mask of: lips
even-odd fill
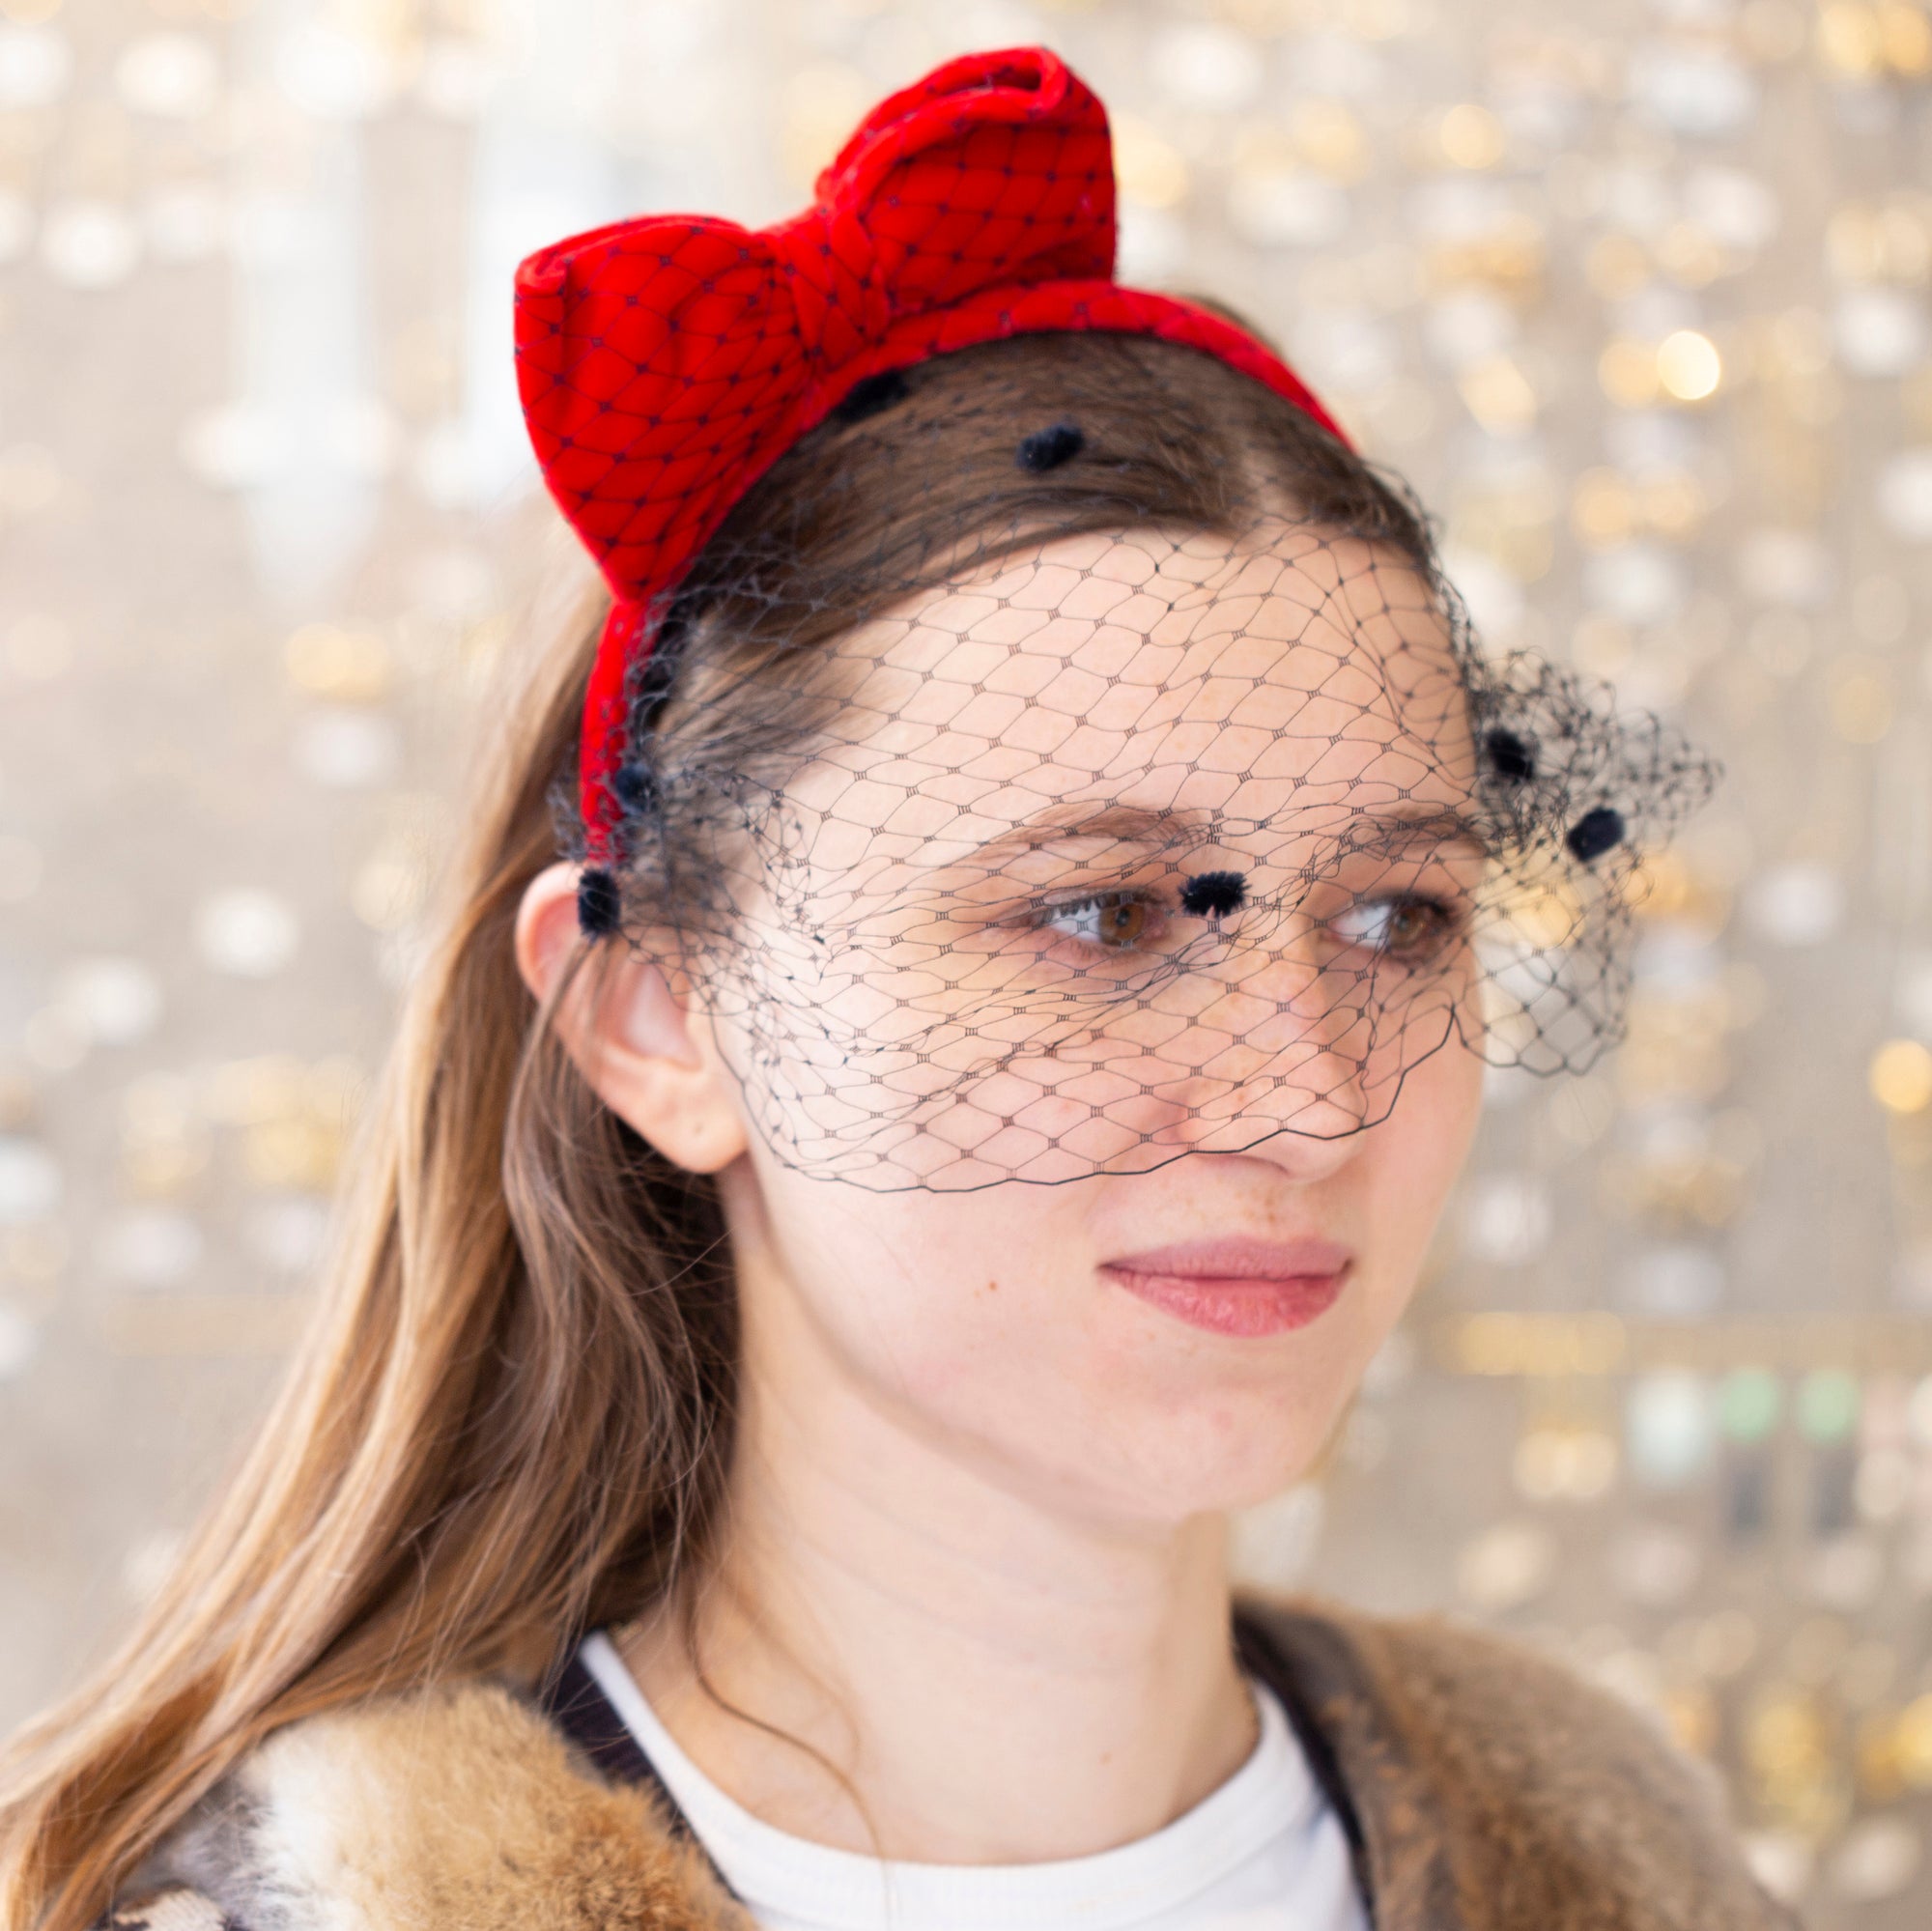
[[[1341,1294],[1353,1262],[1349,1248],[1320,1239],[1276,1242],[1240,1237],[1223,1237],[1168,1246],[1111,1260],[1101,1266],[1102,1275],[1142,1300],[1196,1327],[1234,1337],[1262,1337],[1303,1328],[1328,1310]]]

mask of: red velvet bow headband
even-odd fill
[[[1278,357],[1234,324],[1184,301],[1115,284],[1115,192],[1108,124],[1100,100],[1050,51],[1028,48],[961,57],[878,105],[817,182],[815,205],[796,217],[756,232],[712,216],[649,215],[608,226],[542,249],[523,264],[516,279],[516,363],[526,418],[548,487],[603,569],[615,598],[589,681],[579,757],[587,910],[615,901],[609,867],[620,863],[623,811],[611,783],[627,753],[631,692],[678,581],[748,487],[867,378],[964,347],[1025,333],[1095,330],[1149,335],[1209,353],[1286,397],[1339,436],[1320,403]]]

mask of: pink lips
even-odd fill
[[[1239,1236],[1177,1244],[1103,1263],[1102,1273],[1141,1299],[1201,1329],[1236,1337],[1260,1337],[1299,1329],[1320,1318],[1339,1297],[1351,1264],[1350,1250],[1329,1241],[1270,1242]]]

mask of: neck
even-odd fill
[[[931,1440],[887,1401],[812,1371],[760,1375],[756,1342],[749,1349],[724,1548],[684,1600],[635,1629],[621,1646],[660,1717],[699,1767],[751,1812],[781,1830],[839,1848],[920,1862],[1008,1863],[1080,1857],[1150,1834],[1203,1799],[1236,1770],[1254,1745],[1254,1711],[1232,1654],[1223,1518],[1204,1517],[1159,1530],[1082,1519],[952,1444]]]

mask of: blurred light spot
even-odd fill
[[[1725,247],[1749,254],[1765,246],[1776,232],[1779,220],[1778,199],[1767,183],[1736,168],[1713,166],[1695,169],[1685,184],[1684,204],[1687,213]]]
[[[1908,1432],[1916,1444],[1921,1449],[1932,1451],[1932,1375],[1926,1375],[1917,1383],[1907,1403],[1906,1419]]]
[[[1871,1450],[1861,1458],[1855,1480],[1855,1498],[1860,1516],[1868,1522],[1885,1523],[1896,1520],[1911,1501],[1917,1482],[1913,1459],[1903,1450],[1882,1449]]]
[[[302,626],[290,635],[285,650],[285,665],[291,680],[306,693],[341,703],[375,703],[388,694],[392,664],[387,646],[380,634],[317,623]]]
[[[158,1021],[162,1008],[161,989],[153,973],[139,960],[122,957],[98,957],[79,960],[61,975],[55,985],[56,1002],[74,1016],[96,1042],[112,1045],[130,1044],[148,1035]]]
[[[1708,1387],[1702,1377],[1688,1370],[1662,1370],[1642,1376],[1633,1384],[1627,1401],[1626,1423],[1630,1465],[1639,1481],[1658,1489],[1677,1489],[1692,1483],[1708,1466],[1715,1437],[1715,1422]]]
[[[1901,1814],[1866,1817],[1850,1825],[1827,1867],[1833,1887],[1842,1897],[1865,1904],[1895,1896],[1904,1890],[1918,1872],[1922,1854],[1921,1835],[1914,1823]]]
[[[1424,337],[1432,355],[1449,368],[1460,369],[1505,355],[1516,343],[1521,331],[1510,305],[1490,291],[1464,288],[1432,301],[1424,317]]]
[[[421,908],[426,895],[427,882],[422,865],[411,855],[394,849],[377,852],[357,870],[351,884],[350,902],[356,917],[372,930],[394,933],[410,924]]]
[[[128,212],[117,204],[97,200],[72,200],[50,207],[42,230],[42,257],[49,272],[60,282],[76,289],[100,290],[127,280],[139,263],[141,248],[140,233]]]
[[[240,403],[217,406],[197,415],[184,429],[180,447],[185,464],[199,480],[214,488],[237,489],[258,486],[275,474],[287,456],[286,438],[267,412]]]
[[[1677,329],[1665,337],[1657,351],[1658,379],[1664,392],[1680,402],[1702,401],[1716,392],[1721,380],[1722,365],[1715,345],[1701,332],[1691,329]]]
[[[1750,1872],[1767,1890],[1785,1904],[1795,1904],[1812,1882],[1815,1855],[1811,1845],[1799,1832],[1788,1831],[1760,1831],[1745,1834],[1740,1842]]]
[[[1808,1372],[1800,1383],[1795,1407],[1795,1416],[1800,1433],[1815,1443],[1831,1443],[1846,1439],[1856,1431],[1861,1406],[1861,1388],[1857,1377],[1844,1370],[1821,1369]]]
[[[44,1218],[56,1211],[62,1196],[63,1178],[58,1161],[39,1143],[17,1136],[0,1136],[0,1225],[19,1225]]]
[[[401,755],[397,729],[388,720],[355,711],[331,709],[302,723],[296,739],[296,758],[303,772],[317,782],[335,788],[360,788],[383,782],[393,777]]]
[[[1355,114],[1343,100],[1319,97],[1296,101],[1291,109],[1290,128],[1296,149],[1305,160],[1320,172],[1341,181],[1350,181],[1360,174],[1367,160],[1369,142]]]
[[[1350,207],[1346,190],[1331,181],[1299,172],[1237,175],[1229,191],[1229,213],[1232,224],[1246,240],[1259,246],[1315,246],[1338,240],[1348,229]]]
[[[1476,1537],[1463,1548],[1457,1563],[1457,1584],[1463,1598],[1478,1609],[1496,1614],[1520,1606],[1545,1592],[1555,1579],[1560,1564],[1560,1549],[1553,1536],[1532,1522],[1501,1522]]]
[[[1909,541],[1932,541],[1932,447],[1918,447],[1895,454],[1880,468],[1877,486],[1877,504],[1881,518],[1895,534]]]
[[[299,26],[283,35],[274,62],[275,79],[283,94],[299,111],[324,122],[362,119],[386,106],[395,87],[395,73],[382,46],[373,39],[317,22]]]
[[[1917,1697],[1900,1712],[1895,1728],[1895,1737],[1901,1774],[1908,1784],[1917,1790],[1932,1790],[1932,1690]]]
[[[1747,890],[1745,910],[1751,924],[1761,937],[1780,945],[1794,947],[1817,944],[1836,933],[1845,914],[1843,887],[1835,874],[1821,866],[1801,863],[1776,866],[1765,872]]]
[[[1836,678],[1831,693],[1830,709],[1833,731],[1845,742],[1862,745],[1877,744],[1888,734],[1892,723],[1895,708],[1889,687],[1885,677],[1868,670],[1847,668]]]
[[[1736,554],[1738,586],[1748,596],[1767,603],[1815,608],[1825,603],[1832,594],[1834,574],[1830,551],[1814,532],[1765,526],[1751,532],[1740,541]]]
[[[1458,388],[1473,418],[1491,434],[1505,437],[1523,437],[1536,426],[1537,401],[1535,391],[1517,364],[1507,356],[1496,356],[1466,367],[1459,379]]]
[[[1720,1383],[1718,1407],[1720,1428],[1729,1439],[1747,1445],[1766,1439],[1776,1427],[1782,1410],[1782,1388],[1777,1377],[1766,1369],[1741,1368],[1728,1373]]]
[[[1187,226],[1173,213],[1130,199],[1123,201],[1119,209],[1117,249],[1118,272],[1125,281],[1154,282],[1169,281],[1183,271],[1189,249]]]
[[[1622,1284],[1623,1298],[1634,1311],[1662,1319],[1678,1320],[1703,1319],[1714,1313],[1723,1298],[1727,1276],[1721,1259],[1707,1249],[1696,1245],[1672,1243],[1652,1247],[1638,1254],[1628,1266]]]
[[[1925,311],[1920,301],[1895,289],[1864,288],[1848,291],[1838,301],[1833,320],[1833,335],[1839,364],[1853,375],[1867,378],[1895,378],[1908,373],[1924,358],[1927,341]]]
[[[194,926],[196,945],[206,962],[216,971],[242,978],[269,978],[281,970],[294,958],[299,943],[299,927],[294,913],[284,900],[266,892],[242,889],[217,894],[205,900],[196,912]]]
[[[1501,1265],[1520,1265],[1533,1259],[1545,1249],[1553,1230],[1554,1214],[1547,1187],[1528,1176],[1501,1174],[1482,1177],[1470,1185],[1463,1213],[1464,1246],[1473,1257]]]
[[[1476,171],[1493,168],[1502,160],[1506,150],[1506,137],[1501,122],[1489,109],[1474,103],[1459,103],[1443,113],[1436,134],[1444,157],[1456,167]]]
[[[95,1255],[102,1270],[121,1283],[143,1289],[167,1289],[183,1283],[202,1264],[205,1243],[199,1225],[185,1214],[157,1209],[140,1209],[121,1216],[102,1233]]]
[[[69,85],[73,64],[71,46],[63,35],[43,26],[0,24],[0,109],[28,110],[48,106],[60,99]]]
[[[116,64],[114,77],[117,94],[124,104],[134,111],[163,118],[197,119],[211,112],[219,98],[219,67],[210,43],[185,33],[160,32],[144,35],[128,43]]]
[[[1586,561],[1583,573],[1585,593],[1593,608],[1612,613],[1627,623],[1639,627],[1662,623],[1677,614],[1686,601],[1688,586],[1684,566],[1674,554],[1653,542],[1634,542],[1601,551]]]
[[[1628,89],[1633,99],[1672,131],[1692,137],[1715,138],[1741,132],[1754,115],[1758,99],[1758,86],[1747,67],[1717,47],[1700,48],[1656,41],[1637,47],[1630,60]]]
[[[183,1537],[171,1531],[158,1531],[143,1535],[128,1549],[122,1563],[122,1583],[131,1600],[145,1605],[157,1595],[178,1564],[183,1548]]]
[[[1615,1442],[1600,1431],[1560,1428],[1530,1429],[1520,1438],[1513,1459],[1513,1476],[1519,1491],[1531,1501],[1596,1500],[1607,1492],[1614,1480],[1617,1462]]]
[[[249,1214],[244,1225],[244,1235],[252,1252],[270,1267],[283,1274],[299,1276],[308,1273],[322,1258],[330,1220],[327,1202],[313,1197],[298,1195],[263,1203]]]
[[[401,430],[392,412],[377,398],[364,397],[345,400],[332,407],[323,426],[321,448],[333,467],[353,476],[373,479],[386,475],[394,467],[402,442]]]
[[[1151,70],[1156,80],[1179,99],[1194,106],[1224,112],[1245,106],[1259,92],[1265,76],[1260,52],[1254,41],[1226,27],[1204,22],[1168,27],[1154,38]]]
[[[1916,1038],[1886,1041],[1873,1056],[1868,1072],[1869,1089],[1874,1098],[1888,1111],[1900,1115],[1919,1112],[1932,1102],[1932,1050]]]
[[[1149,124],[1132,115],[1123,113],[1112,116],[1116,177],[1122,196],[1145,207],[1160,210],[1173,209],[1185,199],[1189,185],[1189,170],[1182,155]]]
[[[1636,1526],[1613,1544],[1608,1559],[1613,1584],[1625,1599],[1651,1607],[1663,1607],[1683,1601],[1695,1585],[1701,1569],[1701,1552],[1695,1538],[1680,1529],[1658,1524]]]
[[[1521,584],[1504,568],[1483,553],[1463,546],[1445,545],[1443,567],[1467,609],[1476,630],[1492,642],[1507,643],[1521,627],[1527,607]]]

